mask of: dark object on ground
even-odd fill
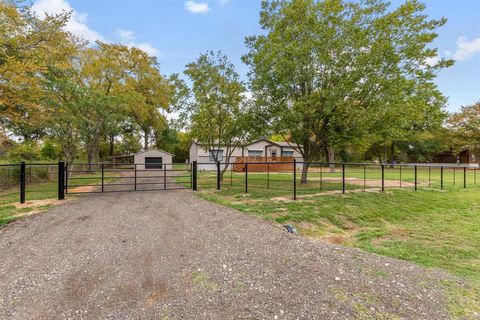
[[[290,224],[285,224],[287,225],[283,225],[283,226],[289,233],[298,234],[298,232],[296,228],[294,226]]]

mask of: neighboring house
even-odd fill
[[[243,157],[270,157],[274,158],[281,157],[291,157],[301,162],[303,158],[296,144],[287,142],[276,142],[265,139],[260,139],[244,146],[240,147],[234,149],[230,159],[230,163],[233,163]],[[189,162],[197,161],[199,170],[211,170],[215,169],[215,154],[218,153],[218,160],[221,162],[226,162],[226,151],[221,147],[217,150],[210,149],[196,142],[192,142],[189,153]]]
[[[157,149],[150,149],[134,154],[134,161],[137,170],[161,169],[165,169],[169,170],[173,168],[172,167],[173,159],[174,155],[170,153],[163,150]]]

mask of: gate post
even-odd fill
[[[217,161],[216,165],[217,175],[217,190],[220,190],[221,188],[221,178],[220,173],[221,175],[220,166],[220,161]]]
[[[296,159],[294,159],[293,163],[294,169],[294,173],[293,178],[294,176],[293,186],[294,196],[294,200],[297,200],[297,172]]]
[[[443,190],[444,186],[444,169],[442,165],[441,167],[441,190]]]
[[[64,200],[65,182],[65,162],[60,161],[58,164],[58,200]]]
[[[197,191],[197,161],[193,161],[192,164],[192,189],[195,191]]]
[[[134,164],[134,191],[137,191],[137,164]]]
[[[167,165],[165,164],[163,164],[164,174],[164,190],[167,190]]]
[[[20,181],[20,203],[23,204],[25,203],[25,187],[26,181],[25,183],[26,175],[26,167],[25,162],[21,162],[20,167],[20,177],[19,175]]]
[[[417,191],[418,178],[417,175],[417,168],[416,164],[414,168],[415,176],[415,191]]]
[[[342,192],[344,195],[346,190],[345,177],[345,163],[342,163]]]
[[[464,173],[463,171],[464,175],[464,188],[467,188],[466,171],[467,173],[466,169],[468,168],[464,167]]]

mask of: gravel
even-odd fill
[[[90,195],[66,201],[44,213],[11,224],[0,230],[0,319],[322,319],[387,318],[448,319],[444,295],[439,282],[450,277],[442,272],[352,249],[312,240],[288,233],[282,227],[197,198],[191,191],[159,191]]]

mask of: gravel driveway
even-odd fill
[[[0,230],[0,319],[322,319],[387,318],[448,319],[443,294],[437,281],[449,277],[439,271],[424,269],[411,264],[366,253],[359,250],[336,246],[289,234],[277,226],[197,198],[189,190],[91,195],[68,201],[42,214],[11,224]]]

